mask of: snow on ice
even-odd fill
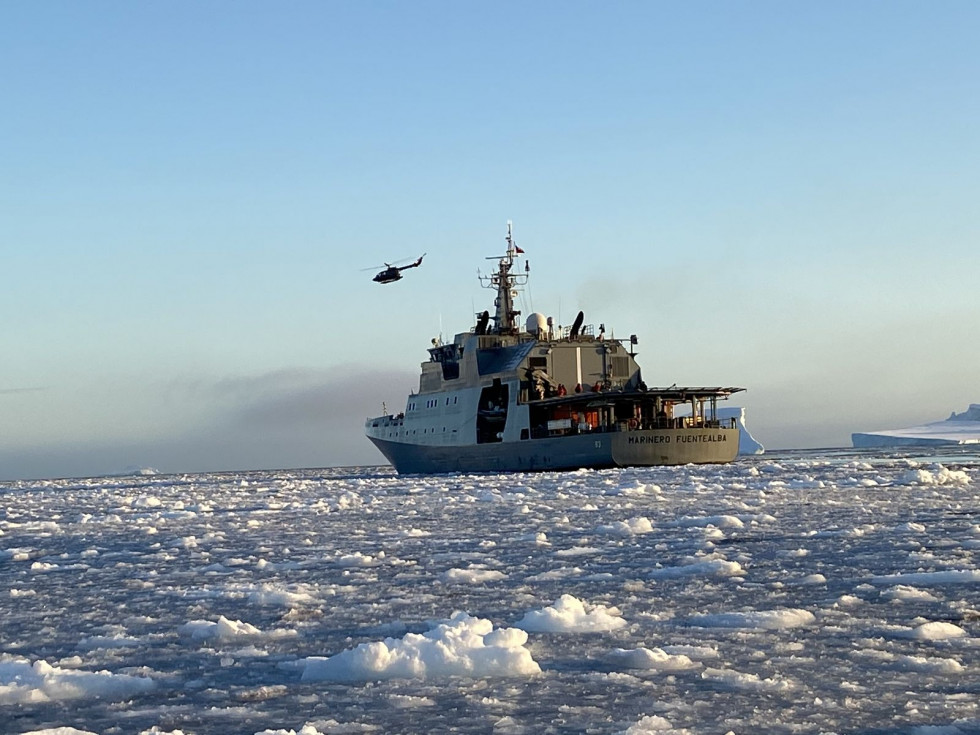
[[[169,476],[152,474],[0,484],[0,731],[21,734],[135,733],[151,735],[428,732],[561,733],[877,732],[966,734],[980,732],[980,455],[956,450],[799,452],[748,456],[728,465],[509,475],[398,477],[385,467]]]

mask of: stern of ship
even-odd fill
[[[610,434],[612,459],[617,466],[649,466],[716,463],[729,463],[737,456],[739,444],[739,431],[737,427],[713,428],[688,428],[653,430],[637,430]]]

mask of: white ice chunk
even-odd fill
[[[673,645],[667,645],[662,648],[666,653],[677,656],[685,656],[700,661],[706,659],[716,659],[721,656],[716,648],[709,646],[690,645],[682,644],[677,644]]]
[[[939,599],[928,591],[919,589],[915,587],[907,585],[897,585],[882,592],[881,596],[886,599],[897,601],[914,601],[935,602]]]
[[[529,632],[550,633],[582,633],[612,631],[620,628],[628,624],[620,616],[620,612],[617,608],[588,604],[569,594],[564,594],[553,605],[527,612],[515,626]]]
[[[946,640],[968,636],[968,633],[963,629],[952,623],[940,621],[934,621],[920,624],[910,632],[908,637],[918,640],[929,641],[937,641]]]
[[[342,567],[352,567],[371,566],[377,563],[376,557],[359,552],[355,552],[352,554],[343,554],[338,556],[335,560],[338,565]],[[380,554],[378,558],[384,558]]]
[[[368,681],[399,678],[424,679],[457,676],[473,678],[527,676],[539,673],[540,668],[524,645],[527,641],[527,633],[517,628],[494,628],[490,621],[458,612],[450,619],[436,625],[424,634],[407,634],[401,639],[388,638],[379,642],[365,643],[328,658],[314,657],[306,658],[302,681]]]
[[[608,655],[613,663],[623,668],[634,669],[649,669],[663,671],[674,671],[698,668],[701,664],[682,654],[671,655],[659,648],[650,649],[642,647],[634,649],[615,649]]]
[[[871,581],[875,584],[902,584],[916,586],[980,583],[980,570],[973,569],[969,570],[950,570],[930,572],[923,572],[901,573],[873,577]]]
[[[823,585],[827,583],[825,575],[818,573],[813,573],[802,578],[797,582],[802,585]]]
[[[704,576],[733,577],[745,575],[745,571],[738,562],[721,559],[715,559],[697,560],[693,558],[681,565],[652,570],[647,576],[652,579],[668,579],[692,576]]]
[[[636,517],[623,521],[617,521],[609,525],[599,526],[596,530],[598,533],[619,535],[626,536],[651,533],[654,529],[649,519],[645,517]]]
[[[815,616],[807,610],[799,609],[781,609],[777,610],[740,612],[734,612],[714,614],[697,615],[690,619],[692,624],[701,627],[716,628],[731,628],[765,630],[776,630],[794,628],[812,624],[815,620]]]
[[[282,729],[273,730],[268,729],[257,732],[255,735],[326,735],[326,733],[322,732],[312,724],[305,724],[299,731]],[[330,732],[339,732],[334,730],[330,729]],[[353,729],[348,732],[354,732]]]
[[[453,568],[444,573],[443,577],[447,582],[455,584],[472,584],[477,585],[500,580],[506,578],[505,574],[498,570],[489,570],[479,566],[472,565],[467,568]]]
[[[437,705],[436,701],[428,697],[422,696],[395,694],[390,694],[387,698],[388,703],[394,707],[400,709],[412,709],[420,707],[431,707]]]
[[[669,732],[674,730],[672,724],[664,718],[659,716],[654,715],[652,716],[645,716],[625,730],[617,734],[620,735],[656,735],[660,733]]]
[[[958,675],[964,671],[964,667],[958,660],[951,658],[920,656],[899,656],[896,660],[897,665],[905,669],[929,674]]]
[[[155,688],[155,682],[150,678],[111,673],[105,670],[92,672],[67,669],[53,666],[42,660],[31,662],[25,659],[4,657],[0,662],[0,706],[65,700],[102,699],[116,701],[125,700]]]
[[[78,648],[85,650],[102,649],[132,648],[139,647],[143,642],[139,639],[122,634],[102,636],[92,636],[81,639],[78,644]]]
[[[744,673],[726,669],[708,668],[702,674],[702,679],[722,684],[736,690],[755,692],[785,692],[795,689],[796,685],[793,681],[778,677],[764,678],[752,673]]]
[[[252,588],[248,593],[248,598],[251,603],[258,605],[293,607],[303,605],[309,605],[316,603],[316,598],[307,585],[298,585],[291,587],[282,586],[268,583],[262,583]]]
[[[743,528],[745,524],[741,519],[735,516],[727,514],[707,516],[682,517],[669,525],[683,527],[705,527],[712,526],[716,528]]]
[[[950,470],[940,464],[936,469],[932,470],[923,468],[910,469],[895,481],[899,484],[908,485],[944,485],[948,484],[959,485],[965,485],[969,484],[970,479],[966,472],[959,470]]]
[[[217,622],[202,620],[193,620],[183,625],[178,629],[180,633],[188,635],[195,640],[207,640],[211,639],[226,640],[232,640],[252,636],[259,636],[263,633],[251,624],[236,620],[231,620],[221,615]]]

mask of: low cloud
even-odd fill
[[[172,381],[165,388],[166,411],[189,416],[178,430],[154,439],[135,438],[110,444],[75,443],[41,446],[11,454],[0,453],[0,479],[89,476],[119,472],[131,466],[150,466],[162,472],[183,472],[326,467],[383,464],[386,460],[363,434],[364,419],[381,414],[383,401],[391,413],[401,409],[409,391],[417,388],[417,376],[403,371],[370,371],[350,366],[321,370],[292,369],[251,376]]]
[[[401,406],[409,391],[417,388],[417,379],[408,373],[395,371],[379,372],[366,372],[353,369],[339,369],[315,376],[271,375],[252,387],[249,397],[237,403],[240,408],[229,417],[246,425],[260,427],[277,427],[324,422],[330,423],[347,422],[352,415],[362,419],[382,413],[382,403],[388,407]]]
[[[193,469],[249,469],[374,464],[384,463],[384,458],[364,436],[363,425],[366,418],[381,414],[383,402],[400,406],[410,390],[416,387],[416,378],[409,373],[396,371],[369,371],[339,367],[324,371],[300,370],[282,370],[260,375],[224,379],[199,388],[199,397],[211,396],[210,419],[191,434],[192,442],[176,436],[169,444],[173,455],[184,454]]]

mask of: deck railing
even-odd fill
[[[689,417],[669,418],[664,418],[647,421],[639,422],[634,425],[629,421],[618,421],[612,424],[601,426],[585,428],[581,425],[573,423],[569,428],[550,429],[546,426],[533,427],[530,432],[531,438],[544,438],[566,436],[581,434],[592,434],[649,430],[666,430],[687,428],[714,429],[732,429],[737,427],[736,419],[694,421]]]

